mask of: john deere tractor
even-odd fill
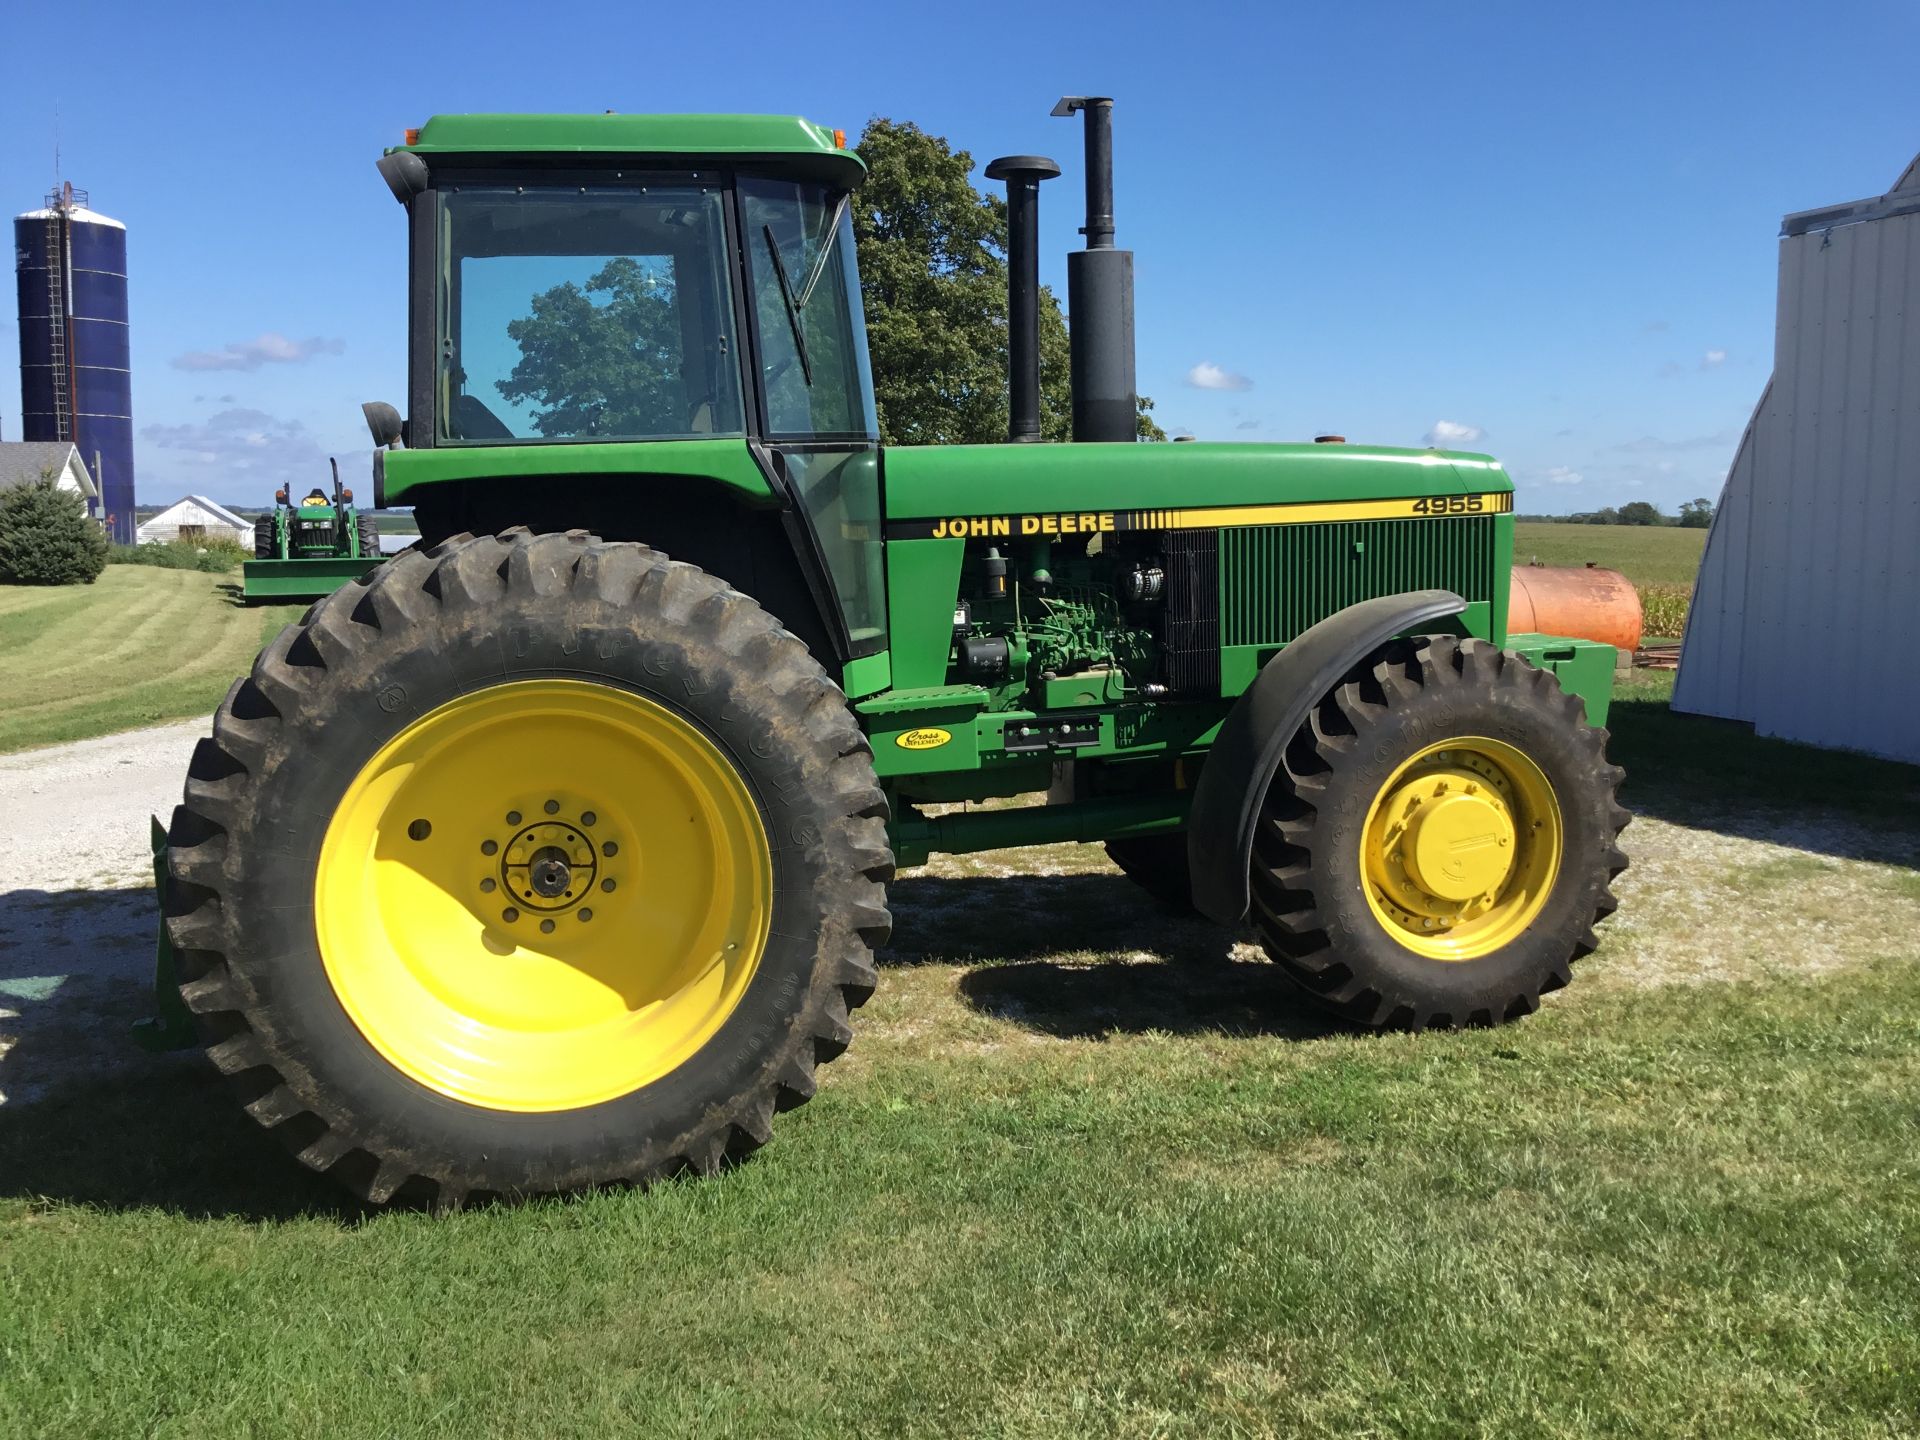
[[[378,162],[410,225],[406,407],[370,404],[376,502],[413,506],[421,543],[325,598],[270,644],[222,703],[196,753],[161,856],[171,993],[255,1120],[364,1197],[441,1205],[718,1170],[758,1147],[848,1043],[889,933],[888,880],[933,854],[1066,841],[1104,842],[1123,871],[1164,901],[1256,938],[1304,999],[1359,1027],[1494,1025],[1530,1013],[1593,946],[1625,857],[1604,728],[1615,655],[1607,646],[1507,630],[1512,484],[1488,455],[1343,444],[1136,444],[1130,253],[1113,248],[1109,100],[1069,96],[1057,112],[1085,118],[1088,247],[1070,257],[1074,443],[1039,444],[1036,200],[1054,162],[1015,155],[987,170],[1009,184],[1009,441],[953,448],[880,445],[850,213],[865,171],[842,134],[791,117],[463,114],[433,118]],[[960,809],[948,803],[1017,795],[1031,804]]]
[[[275,508],[255,521],[255,559],[243,563],[243,593],[246,599],[278,599],[319,598],[364,575],[381,558],[376,517],[354,507],[352,491],[343,486],[334,460],[332,495],[316,487],[295,504],[285,486],[275,493]]]

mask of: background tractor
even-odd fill
[[[332,494],[315,487],[295,505],[284,487],[275,494],[275,508],[255,521],[255,558],[243,564],[243,595],[248,599],[321,598],[362,575],[381,559],[377,518],[355,508],[352,491],[341,484],[337,462],[333,460]]]
[[[806,1101],[876,982],[892,873],[938,852],[1095,840],[1162,900],[1255,935],[1306,1000],[1364,1027],[1492,1025],[1530,1012],[1592,947],[1624,858],[1605,732],[1612,647],[1508,629],[1512,484],[1489,456],[1342,444],[1136,444],[1131,255],[1113,247],[1109,100],[1069,96],[1055,113],[1084,116],[1088,247],[1070,258],[1074,444],[1038,444],[1036,197],[1054,162],[1009,156],[987,170],[1009,186],[1009,441],[944,449],[879,444],[850,215],[864,169],[841,135],[797,119],[738,116],[438,116],[379,161],[410,222],[407,407],[370,404],[376,503],[412,505],[422,542],[324,599],[266,648],[199,745],[161,857],[172,992],[254,1119],[371,1201],[459,1202],[716,1170],[768,1140],[775,1113]],[[1033,804],[936,812],[923,806],[1016,795]]]

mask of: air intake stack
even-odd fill
[[[1112,98],[1093,96],[1065,96],[1050,113],[1063,118],[1083,111],[1086,182],[1086,249],[1068,255],[1068,276],[1074,441],[1132,442],[1138,438],[1137,421],[1132,252],[1113,248]]]
[[[1004,156],[989,163],[984,172],[988,179],[1004,180],[1007,186],[1008,247],[1009,440],[1016,442],[1035,442],[1041,438],[1038,325],[1038,252],[1037,208],[1039,183],[1061,174],[1058,164],[1044,156]]]

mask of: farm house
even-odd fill
[[[1781,225],[1775,367],[1739,444],[1708,539],[1684,641],[1673,709],[1751,722],[1758,734],[1920,763],[1920,672],[1884,659],[1885,626],[1920,613],[1920,369],[1920,156],[1886,195],[1786,216]]]
[[[197,540],[224,538],[249,547],[253,542],[254,525],[202,495],[188,495],[139,525],[136,532],[138,544],[163,543],[178,539]]]
[[[77,493],[89,502],[89,512],[98,496],[97,487],[76,446],[70,442],[17,441],[0,443],[0,489],[26,484],[49,475],[55,479],[57,488]]]

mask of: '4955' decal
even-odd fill
[[[1418,515],[1434,515],[1480,513],[1486,508],[1485,496],[1477,494],[1466,495],[1457,494],[1415,499],[1411,506],[1412,513]]]

